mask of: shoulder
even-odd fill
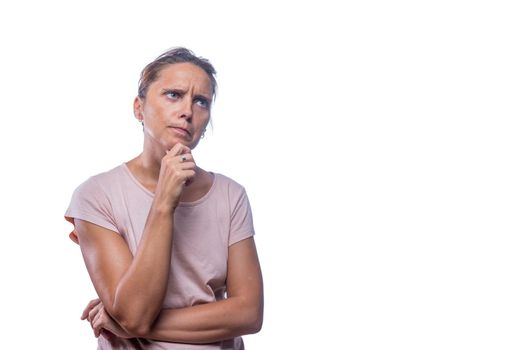
[[[107,171],[96,174],[89,177],[76,188],[73,192],[69,208],[66,215],[72,217],[81,214],[91,214],[95,213],[100,214],[104,214],[104,217],[111,217],[113,213],[114,195],[112,190],[115,186],[115,179],[118,179],[118,167],[116,167]]]
[[[73,192],[69,206],[64,216],[66,220],[75,225],[73,218],[85,220],[113,231],[118,232],[117,226],[114,214],[110,191],[111,185],[118,167],[116,167],[107,171],[91,176],[81,183]],[[69,237],[78,244],[78,238],[76,232],[73,230]]]
[[[94,195],[101,195],[107,192],[110,187],[116,183],[118,183],[122,173],[122,164],[109,170],[90,176],[79,185],[75,190],[75,192],[80,193],[84,193]]]
[[[215,173],[215,185],[221,197],[228,205],[230,211],[235,212],[241,207],[250,207],[248,196],[245,188],[242,184],[231,178],[225,175],[219,173]]]
[[[122,176],[124,171],[123,166],[124,168],[124,164],[123,163],[106,171],[97,174],[90,177],[90,179],[99,183],[100,184],[109,184],[115,181],[118,181]]]
[[[232,194],[245,192],[245,190],[244,186],[240,184],[240,183],[229,177],[220,173],[213,173],[215,176],[215,181],[217,186],[227,190],[228,192]]]

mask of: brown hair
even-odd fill
[[[186,62],[191,63],[203,69],[207,74],[211,82],[212,94],[214,99],[216,94],[217,84],[215,76],[216,72],[211,63],[206,59],[202,57],[198,57],[191,51],[183,47],[176,47],[171,49],[170,49],[159,56],[142,70],[139,82],[138,95],[141,98],[145,98],[148,89],[151,83],[153,83],[158,77],[159,73],[166,65]]]

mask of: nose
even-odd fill
[[[185,96],[185,97],[182,102],[181,109],[181,117],[186,119],[189,123],[190,122],[193,115],[193,105],[192,100],[190,96]]]

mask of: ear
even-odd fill
[[[143,122],[144,117],[143,114],[143,103],[142,99],[138,96],[136,96],[134,100],[133,107],[135,117],[138,121]]]

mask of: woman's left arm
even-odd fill
[[[130,335],[130,336],[162,341],[188,343],[209,343],[229,339],[238,336],[255,333],[261,329],[263,318],[263,286],[261,270],[253,237],[237,242],[229,247],[227,275],[227,299],[215,302],[177,309],[162,309],[158,317],[151,327],[143,333]],[[101,321],[94,323],[95,334],[100,333],[106,322]],[[94,310],[89,319],[96,319]]]
[[[263,318],[263,287],[262,276],[255,244],[253,237],[237,242],[229,247],[227,275],[227,299],[215,302],[179,309],[163,309],[147,334],[141,334],[140,337],[156,340],[189,343],[207,343],[230,339],[237,336],[255,333],[261,329]]]

